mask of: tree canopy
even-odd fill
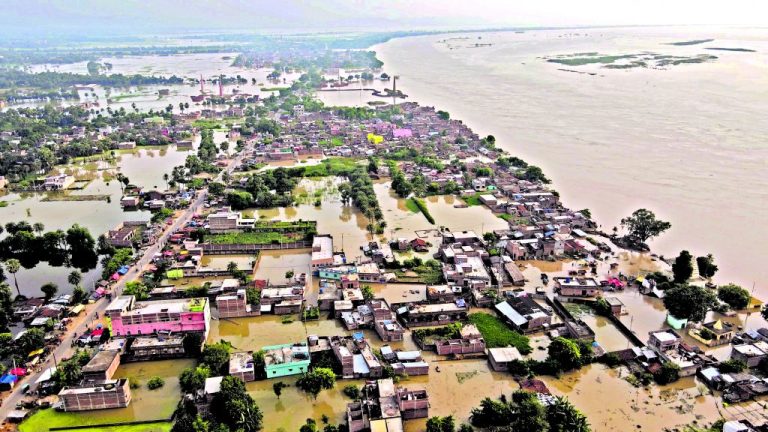
[[[712,308],[716,301],[715,295],[706,288],[685,284],[681,284],[666,291],[664,299],[664,304],[670,314],[679,319],[686,319],[693,322],[700,322],[704,320],[708,311]]]
[[[311,371],[304,373],[298,380],[296,384],[298,388],[312,395],[316,399],[320,392],[325,389],[331,389],[335,384],[336,377],[332,369],[328,368],[316,368]]]
[[[633,212],[631,216],[626,217],[621,220],[621,225],[628,230],[628,236],[643,243],[652,238],[656,237],[671,228],[671,223],[657,219],[655,214],[649,210],[642,208]]]
[[[740,310],[746,308],[749,304],[751,297],[750,293],[745,289],[738,285],[732,283],[718,287],[717,296],[719,299],[727,304],[732,308],[736,310]]]

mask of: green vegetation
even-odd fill
[[[323,160],[321,164],[307,166],[303,168],[303,176],[308,177],[343,176],[346,176],[356,169],[359,165],[356,159],[336,157],[332,157]]]
[[[481,193],[476,193],[473,195],[467,196],[460,198],[469,206],[479,206],[483,204],[480,200]]]
[[[19,432],[39,432],[48,431],[52,428],[62,428],[71,427],[74,429],[59,429],[59,431],[70,432],[82,431],[87,432],[171,432],[172,423],[162,421],[132,425],[115,426],[105,427],[97,425],[87,428],[81,428],[81,426],[85,426],[82,414],[73,412],[71,413],[59,412],[52,408],[37,410],[34,414],[19,425]]]
[[[201,118],[193,121],[192,126],[196,128],[203,129],[219,129],[221,126],[221,122],[218,120]]]
[[[333,370],[328,368],[315,368],[309,372],[306,372],[297,380],[296,385],[298,388],[312,395],[315,400],[321,391],[330,389],[334,387],[336,380]]]
[[[729,284],[718,287],[717,294],[719,299],[729,305],[732,309],[737,310],[745,309],[749,304],[751,297],[750,293],[746,289],[734,284]]]
[[[716,302],[715,294],[706,288],[684,284],[667,289],[663,302],[670,314],[679,319],[686,319],[692,322],[701,322],[706,317],[706,313],[713,307]]]
[[[420,211],[419,207],[414,200],[413,200],[409,198],[405,200],[405,207],[410,211],[414,213],[419,213]]]
[[[628,231],[627,237],[631,240],[644,243],[648,240],[656,237],[671,228],[671,223],[657,219],[655,213],[646,209],[642,208],[633,212],[631,216],[621,219],[621,226]]]
[[[165,381],[160,377],[156,376],[152,376],[148,381],[147,384],[147,388],[150,390],[154,390],[162,387],[165,385]]]
[[[435,221],[433,217],[430,213],[423,199],[415,197],[409,198],[422,213],[430,224],[434,225]]]
[[[414,329],[412,332],[412,336],[415,342],[419,343],[421,345],[430,345],[439,341],[460,338],[460,332],[462,327],[461,323],[455,323],[442,327],[419,329]]]
[[[485,339],[486,345],[489,348],[512,346],[516,347],[521,354],[529,354],[532,350],[527,337],[510,329],[505,323],[498,318],[487,313],[474,313],[469,315],[468,321],[476,326]]]
[[[743,371],[747,369],[747,364],[743,361],[735,359],[732,359],[721,362],[717,367],[721,373],[738,373]]]
[[[547,59],[548,62],[560,64],[568,66],[581,66],[591,64],[610,64],[620,60],[635,58],[635,55],[605,55],[601,56],[596,53],[588,53],[589,55],[580,56],[576,54],[569,56],[562,56]]]
[[[214,244],[273,244],[286,243],[303,240],[305,235],[289,234],[278,232],[239,232],[241,233],[231,232],[233,233],[211,234],[205,235],[205,241]]]
[[[586,417],[565,398],[556,396],[554,403],[545,407],[538,400],[535,393],[519,390],[512,394],[509,400],[504,396],[498,400],[487,398],[482,400],[479,407],[473,409],[470,419],[473,426],[486,430],[509,430],[532,431],[569,432],[587,432],[591,430]]]

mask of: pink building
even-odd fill
[[[191,332],[203,333],[206,338],[210,327],[210,306],[207,298],[177,299],[137,302],[133,296],[120,296],[109,305],[105,313],[110,320],[111,332],[112,336],[129,336],[148,335],[163,332],[185,333]]]

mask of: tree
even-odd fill
[[[556,397],[553,403],[548,406],[546,417],[549,424],[549,432],[590,432],[590,427],[586,417],[577,409],[564,397]]]
[[[737,310],[745,309],[749,304],[751,297],[750,293],[745,289],[735,284],[729,284],[718,287],[717,293],[717,297],[722,301],[729,305],[732,309]]]
[[[19,338],[16,342],[22,354],[26,355],[31,352],[41,348],[44,346],[44,337],[45,335],[43,330],[39,328],[30,328],[23,334]]]
[[[561,337],[556,337],[548,347],[548,352],[549,358],[556,362],[560,367],[561,370],[571,370],[580,367],[582,358],[580,349],[578,344],[572,340]]]
[[[718,266],[714,262],[714,258],[712,254],[708,254],[707,256],[701,256],[696,258],[698,272],[700,276],[707,279],[711,279],[715,274],[718,270]]]
[[[16,274],[20,269],[20,263],[18,259],[11,258],[6,261],[5,266],[8,273],[12,274],[14,278],[14,282],[18,295],[21,295],[18,283]]]
[[[227,152],[229,148],[229,143],[226,141],[222,141],[224,142],[220,143],[220,148],[223,152]]]
[[[543,431],[547,430],[547,424],[545,416],[545,409],[539,401],[534,393],[522,390],[518,390],[512,394],[512,402],[516,405],[515,414],[513,421],[510,425],[512,430],[529,431]]]
[[[203,349],[201,362],[210,369],[211,372],[217,375],[226,373],[228,367],[230,355],[231,345],[225,341],[213,344],[209,344]]]
[[[210,369],[204,365],[199,365],[201,366],[185,368],[179,376],[179,380],[181,391],[185,393],[194,393],[204,388],[206,379],[210,377]]]
[[[74,287],[78,286],[81,283],[82,279],[82,274],[77,270],[72,270],[74,271],[70,272],[67,279],[69,284],[73,286]]]
[[[368,301],[373,299],[375,295],[373,288],[369,285],[364,285],[361,290],[364,300]]]
[[[143,282],[137,281],[131,281],[126,283],[123,293],[125,295],[131,295],[135,296],[136,300],[147,300],[149,297],[149,293],[150,289]]]
[[[40,288],[41,292],[43,292],[44,296],[46,302],[50,300],[58,291],[58,286],[54,283],[50,282],[45,284]]]
[[[331,368],[316,368],[311,371],[305,373],[297,380],[296,384],[298,388],[312,395],[316,401],[318,394],[324,389],[331,389],[335,384],[335,375]]]
[[[674,275],[673,279],[675,283],[685,283],[691,278],[693,273],[692,256],[687,250],[682,250],[671,267]]]
[[[716,301],[715,295],[706,288],[684,284],[670,289],[666,291],[663,301],[665,306],[671,315],[679,319],[686,319],[693,322],[699,322],[703,321],[708,311],[712,308]]]
[[[427,420],[426,427],[426,432],[455,432],[455,422],[453,416],[439,417],[441,416],[435,416]]]
[[[13,316],[13,305],[11,288],[4,282],[0,282],[0,334],[6,332]],[[0,357],[4,357],[1,352]]]
[[[222,195],[225,189],[225,185],[223,183],[217,182],[211,182],[208,186],[208,190],[210,194],[218,196]]]
[[[85,301],[88,296],[87,292],[80,286],[75,286],[73,290],[72,295],[71,303],[74,305],[81,304]]]
[[[279,381],[273,384],[273,391],[278,399],[280,399],[280,397],[284,388],[288,387],[289,386],[281,381]]]
[[[70,260],[70,264],[74,267],[84,272],[89,270],[95,268],[98,260],[98,256],[96,252],[96,243],[87,228],[82,227],[77,224],[75,224],[66,231],[66,242],[69,248]]]
[[[621,220],[621,225],[628,230],[628,236],[643,243],[652,238],[656,237],[671,228],[671,223],[657,219],[655,214],[649,210],[642,208],[632,213],[632,215]]]
[[[258,432],[262,427],[263,414],[253,399],[246,391],[244,382],[238,378],[231,376],[226,376],[221,380],[220,390],[214,397],[211,404],[211,413],[216,421],[229,427],[230,430],[235,430],[245,432]]]
[[[670,362],[665,362],[659,370],[654,374],[654,378],[656,382],[662,385],[668,384],[676,381],[679,379],[680,367],[674,363]]]
[[[736,359],[732,359],[721,362],[718,366],[718,370],[722,373],[738,373],[743,371],[747,368],[747,364],[743,361]]]

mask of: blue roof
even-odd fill
[[[0,378],[0,383],[5,384],[10,384],[15,383],[18,379],[18,377],[14,375],[10,374],[6,374],[1,377]]]
[[[359,341],[364,339],[364,334],[361,332],[356,332],[352,335],[354,339]]]

